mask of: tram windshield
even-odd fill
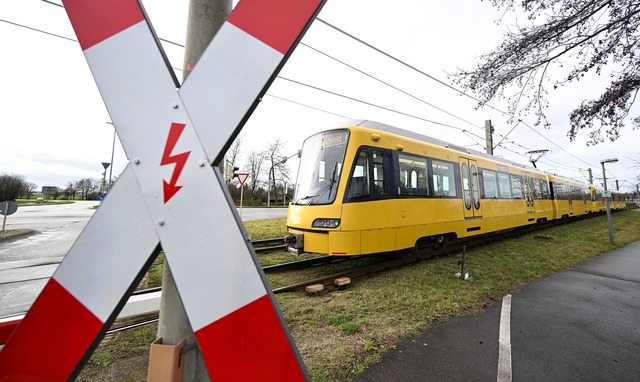
[[[333,130],[314,135],[306,139],[303,146],[295,189],[294,204],[301,205],[332,204],[335,199],[349,135],[349,130]]]

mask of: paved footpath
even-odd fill
[[[398,345],[396,349],[385,354],[382,360],[353,380],[358,382],[381,381],[640,381],[640,240],[630,245],[580,263],[567,270],[530,284],[480,314],[450,320]]]

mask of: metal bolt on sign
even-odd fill
[[[0,353],[0,380],[69,380],[77,375],[160,250],[164,251],[211,380],[306,380],[310,379],[259,265],[218,170],[200,163],[217,164],[323,5],[325,0],[240,0],[183,85],[177,82],[141,5],[135,0],[62,0],[125,151],[135,165],[126,168]],[[210,291],[216,291],[213,302]]]

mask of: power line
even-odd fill
[[[165,39],[158,37],[159,40],[175,45],[182,48],[185,48],[185,46],[181,44]],[[42,2],[59,7],[64,8],[64,5],[53,2],[49,0],[41,0]],[[52,33],[41,31],[42,30],[33,29],[44,33],[50,34]],[[55,36],[65,38],[65,37],[54,35]],[[77,43],[77,40],[70,40],[72,41],[76,41]],[[19,24],[14,24],[17,25]]]
[[[300,44],[320,54],[345,66],[366,76],[391,88],[416,100],[457,119],[479,129],[484,131],[484,128],[478,126],[456,115],[430,103],[414,95],[395,86],[372,75],[368,73],[334,57],[320,50],[302,42]]]
[[[506,136],[499,135],[504,138],[499,142],[501,142],[516,128],[519,123],[522,123],[541,137],[572,157],[592,167],[598,167],[590,164],[568,152],[563,148],[540,133],[525,122],[509,113],[482,102],[476,98],[451,86],[436,78],[379,49],[319,18],[319,21],[341,33],[353,39],[383,55],[447,87],[463,95],[487,106],[497,111],[515,118],[518,122],[510,131]],[[427,105],[477,128],[482,129],[476,125],[456,115],[434,105],[424,100],[375,77],[342,61],[306,44],[302,43],[301,44],[321,54],[392,88]],[[428,122],[462,131],[463,133],[467,131],[458,127],[427,119],[374,104],[315,87],[295,81],[280,77],[285,80],[292,81],[304,86],[308,86],[320,91],[325,92],[375,107]],[[75,39],[42,30],[2,19],[0,21],[16,26],[70,41],[79,42]],[[184,45],[176,43],[167,39],[159,38],[161,41],[184,48]],[[302,106],[308,107],[333,114],[344,117],[338,114],[315,108],[311,106],[300,104]],[[62,7],[62,5],[45,0],[41,1],[56,6]],[[483,140],[483,138],[470,132],[469,133]],[[520,147],[526,149],[524,146],[511,142]],[[182,69],[171,67],[175,70],[182,71]],[[295,101],[287,100],[288,102],[296,103]],[[496,146],[504,147],[501,144]]]
[[[432,104],[423,100],[420,98],[411,94],[372,75],[326,53],[305,43],[301,42],[300,44],[320,54],[368,77],[406,95],[432,107],[464,122],[484,131],[484,128],[477,126],[470,122],[458,116]],[[504,146],[500,145],[514,130],[520,123],[527,124],[520,119],[505,136],[498,134],[502,139],[496,145],[504,148]],[[508,142],[528,151],[531,150],[513,141]],[[568,165],[557,162],[557,163],[566,168],[575,169],[575,166]],[[378,48],[372,48],[377,51],[381,52]],[[371,45],[363,42],[365,45],[369,46]],[[430,78],[434,78],[433,77],[426,75]],[[480,145],[485,150],[484,146]],[[358,41],[362,40],[356,39]],[[388,55],[383,52],[383,54]]]
[[[456,92],[477,102],[482,105],[486,106],[501,113],[509,116],[522,123],[537,134],[567,154],[588,165],[593,167],[593,165],[588,163],[572,154],[568,152],[563,148],[541,134],[536,130],[521,119],[515,116],[511,113],[497,108],[470,95],[440,80],[394,56],[364,41],[328,22],[318,17],[317,20],[329,27],[344,35],[389,58],[414,71]]]
[[[27,29],[45,34],[56,37],[64,39],[70,41],[77,42],[79,41],[68,37],[67,37],[42,30],[24,25],[16,23],[2,19],[0,19],[0,22],[4,22],[12,25]]]
[[[65,7],[61,4],[56,3],[48,0],[40,0],[42,1],[49,4],[53,5],[63,8]]]
[[[185,48],[185,46],[181,44],[168,40],[158,37],[159,40],[175,45],[182,48]]]
[[[352,118],[323,109],[312,106],[295,101],[282,97],[267,93],[266,94],[266,95],[271,97],[285,101],[291,103],[322,112],[340,117],[346,119],[352,119]]]
[[[364,41],[347,32],[328,22],[320,18],[315,18],[320,22],[344,35],[345,35],[356,41],[381,54],[423,75],[432,80],[437,82],[446,87],[452,90],[468,97],[482,104],[482,101],[461,91],[450,85],[407,63]],[[503,112],[495,108],[494,108],[495,110]]]
[[[459,130],[463,132],[468,130],[458,127],[443,123],[431,120],[411,114],[389,108],[366,101],[361,100],[335,92],[321,88],[298,81],[287,78],[286,77],[278,76],[277,78],[316,90],[339,97],[343,98],[387,111],[413,118],[445,127],[448,127],[454,129]],[[468,133],[483,139],[485,139],[471,132]]]
[[[55,37],[78,43],[78,40],[60,35],[49,32],[39,29],[16,23],[2,19],[0,19],[0,22],[3,22],[19,27],[34,31]],[[162,38],[157,38],[160,40],[184,48],[184,45],[179,44]],[[183,71],[183,69],[177,68],[172,66],[172,69],[179,71]],[[43,1],[50,4],[57,5],[48,1],[42,0]]]

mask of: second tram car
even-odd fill
[[[537,169],[512,163],[505,160],[412,132],[371,121],[351,121],[344,126],[321,132],[306,139],[303,146],[293,200],[288,210],[286,242],[290,251],[295,253],[314,252],[338,256],[349,256],[443,246],[448,240],[503,230],[592,212],[594,191],[587,185],[547,174]]]

